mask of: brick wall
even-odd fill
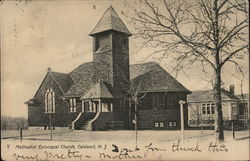
[[[116,98],[123,98],[125,95],[124,89],[124,85],[128,83],[130,81],[129,76],[129,55],[128,50],[129,52],[128,45],[128,37],[123,34],[118,32],[114,32],[113,34],[112,32],[112,45],[113,71],[113,87],[114,85],[113,96]]]
[[[106,130],[106,123],[108,122],[112,122],[113,120],[113,112],[102,112],[102,114],[101,112],[99,116],[92,124],[92,129],[95,130]]]
[[[155,122],[162,122],[164,123],[164,127],[162,128],[180,128],[180,110],[178,109],[168,109],[162,110],[155,109],[151,110],[141,110],[137,113],[139,113],[138,122],[138,128],[141,129],[155,129]],[[186,127],[187,125],[187,110],[185,107],[184,112],[184,121]],[[168,124],[170,122],[176,122],[176,127],[169,127]]]
[[[69,110],[69,104],[61,98],[59,97],[63,95],[63,93],[52,78],[50,74],[47,74],[43,82],[37,92],[34,98],[40,102],[39,104],[35,105],[29,105],[28,110],[28,122],[29,126],[49,126],[49,114],[45,113],[44,103],[45,97],[45,93],[48,88],[52,88],[54,90],[55,94],[55,113],[52,114],[52,125],[54,126],[61,127],[65,127],[67,126],[77,117],[78,113],[70,113]],[[79,111],[79,106],[78,104],[77,111]]]

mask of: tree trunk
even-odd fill
[[[129,100],[129,129],[131,129],[131,121],[132,123],[131,119],[132,121],[131,116],[131,97]]]
[[[215,135],[216,139],[220,141],[220,142],[224,141],[223,124],[222,108],[221,99],[221,69],[219,69],[217,68],[215,72],[216,72],[215,75],[214,93],[215,106],[216,110],[215,117]]]
[[[197,118],[196,127],[198,127],[200,123],[200,120],[198,115]]]
[[[214,91],[214,98],[216,111],[215,120],[215,135],[216,139],[220,142],[224,141],[223,124],[222,108],[221,95],[221,65],[220,58],[219,37],[220,39],[219,32],[219,18],[218,0],[214,0],[213,5],[213,21],[214,33],[213,33],[215,44],[215,72]]]
[[[138,126],[137,121],[137,114],[138,116],[137,111],[138,113],[137,108],[137,103],[135,103],[135,128],[136,142],[136,147],[137,145],[137,124]]]

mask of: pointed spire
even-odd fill
[[[110,30],[113,30],[121,32],[127,34],[129,36],[131,36],[132,35],[127,28],[114,9],[114,8],[110,5],[108,9],[105,12],[102,17],[99,21],[95,27],[89,35],[92,36],[98,33]]]

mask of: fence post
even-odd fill
[[[52,140],[52,116],[51,118],[52,113],[49,113],[49,117],[50,125],[50,140]]]
[[[181,139],[183,142],[184,138],[184,117],[183,108],[183,104],[187,103],[186,102],[182,100],[179,101],[180,107],[180,113],[181,127]]]
[[[234,125],[234,121],[232,121],[232,131],[233,139],[235,139],[235,134]]]
[[[22,143],[22,126],[20,129],[20,140]]]

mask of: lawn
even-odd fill
[[[109,140],[118,141],[124,140],[129,141],[135,141],[135,131],[129,130],[106,131],[86,131],[78,130],[72,131],[66,130],[62,131],[58,130],[53,130],[53,140],[58,141],[82,141],[86,142],[97,141],[105,141]],[[154,142],[161,142],[177,140],[181,138],[181,130],[164,130],[160,131],[156,130],[141,130],[137,132],[138,142],[142,142],[146,140],[151,140]],[[209,138],[213,138],[213,130],[185,130],[184,135],[185,139],[200,138],[200,139]],[[50,130],[33,131],[25,130],[23,132],[23,139],[32,139],[45,140],[50,139]],[[12,138],[19,139],[19,131],[11,130],[6,131],[1,131],[1,136],[3,139]],[[243,131],[236,131],[235,134],[236,138],[249,137],[249,130]],[[226,140],[232,139],[232,131],[224,131]]]

